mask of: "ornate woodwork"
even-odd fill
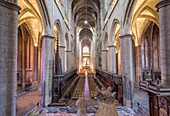
[[[100,69],[96,69],[96,76],[105,87],[106,88],[110,87],[109,86],[113,88],[114,90],[115,92],[116,90],[116,99],[120,100],[119,101],[119,103],[123,103],[123,87],[122,80],[122,76],[107,72]]]
[[[52,103],[58,102],[59,99],[62,98],[63,94],[66,98],[72,95],[69,95],[73,93],[67,93],[67,94],[65,93],[68,88],[75,79],[76,79],[77,75],[77,69],[74,69],[70,71],[63,73],[62,74],[62,70],[61,59],[59,53],[59,39],[57,34],[57,44],[54,62],[54,70],[53,74],[54,73],[52,81]]]
[[[143,81],[144,82],[140,82],[140,89],[147,91],[149,94],[149,108],[150,116],[169,116],[170,114],[170,88],[166,87],[166,88],[159,85],[160,84],[155,84],[152,80],[151,82]]]

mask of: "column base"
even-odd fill
[[[133,106],[133,102],[130,100],[125,100],[125,103],[126,107],[132,108]]]

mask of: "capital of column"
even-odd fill
[[[158,12],[160,8],[165,7],[170,5],[170,0],[160,0],[160,1],[156,6]]]
[[[54,39],[56,37],[48,35],[44,35],[43,34],[42,39]]]
[[[125,34],[120,36],[119,35],[120,39],[124,39],[128,37],[128,38],[132,38],[132,35],[130,34]]]
[[[6,8],[17,11],[19,14],[19,11],[22,9],[16,4],[12,3],[2,0],[0,0],[0,6],[6,7]]]

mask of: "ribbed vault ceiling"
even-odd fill
[[[93,35],[91,31],[92,30],[87,29],[89,28],[85,28],[83,29],[82,29],[79,35],[80,39],[81,42],[82,40],[82,45],[86,44],[90,46],[90,45]]]
[[[80,39],[81,42],[82,40],[82,44],[87,44],[89,45],[92,39],[93,35],[90,29],[88,28],[92,27],[90,28],[95,28],[97,24],[97,18],[99,17],[100,13],[100,4],[99,0],[73,0],[72,5],[72,9],[74,21],[76,27],[82,28],[82,29],[79,35]],[[89,23],[88,24],[84,24],[85,20]]]

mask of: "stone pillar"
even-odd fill
[[[59,46],[60,48],[59,47],[60,51],[60,55],[62,66],[62,72],[65,72],[65,62],[66,64],[65,59],[65,46]]]
[[[117,73],[116,70],[117,72],[116,67],[116,46],[112,45],[108,46],[109,51],[108,49],[108,52],[109,56],[108,57],[108,71],[112,73]]]
[[[72,7],[71,2],[68,6],[68,14],[69,26],[71,29],[72,32]]]
[[[42,38],[42,79],[43,79],[42,83],[43,83],[42,87],[43,91],[42,89],[43,95],[43,105],[46,106],[50,103],[51,103],[52,93],[52,83],[53,71],[54,55],[54,38],[53,36],[45,35]]]
[[[81,72],[80,71],[80,69],[79,65],[80,61],[78,57],[77,59],[77,69],[78,67],[77,73]]]
[[[112,49],[113,51],[112,46],[108,46],[108,60],[107,58],[108,62],[108,65],[109,63],[108,68],[108,72],[112,72],[111,73],[113,72],[113,67],[112,69],[113,65],[113,53]]]
[[[161,65],[160,63],[161,68],[161,72],[162,84],[164,86],[170,85],[170,56],[170,33],[169,35],[170,29],[170,23],[169,21],[170,17],[169,13],[170,15],[170,1],[168,0],[160,0],[160,2],[158,3],[156,7],[158,8],[159,13],[160,29],[160,59]]]
[[[96,58],[94,56],[93,61],[93,70],[92,68],[93,72],[95,72],[96,66]]]
[[[71,61],[72,65],[71,63],[71,69],[74,69],[75,68],[74,61],[75,63],[74,54],[75,53],[71,52],[72,56],[72,63]]]
[[[102,50],[102,70],[107,70],[107,54],[108,50]]]
[[[24,34],[22,30],[22,34],[23,36],[24,35],[23,37],[22,35],[22,42],[21,41],[22,45],[22,50],[21,57],[22,55],[21,62],[22,67],[21,65],[22,69],[22,70],[21,74],[22,72],[21,76],[22,74],[21,78],[22,77],[21,81],[22,87],[22,89],[25,89],[26,75],[26,70],[25,69],[26,65],[24,64],[26,64],[25,59],[25,50],[26,52],[25,48],[26,49],[25,45],[26,47],[25,43],[25,35]],[[21,28],[22,28],[22,27],[21,26]]]
[[[139,44],[136,48],[136,79],[135,80],[138,84],[140,80],[141,82],[142,80],[142,66],[141,53],[141,47]]]
[[[39,45],[38,50],[38,82],[42,82],[42,69],[41,71],[42,67],[42,49]]]
[[[16,2],[8,0],[8,2],[6,1],[0,0],[0,44],[0,110],[1,116],[15,116],[16,114],[16,95],[17,75],[17,43],[18,37],[17,39],[18,33],[18,13],[20,9]]]
[[[116,74],[117,72],[117,64],[116,51],[116,46],[113,46],[112,50],[113,48],[113,73]]]
[[[34,48],[34,83],[37,83],[38,81],[38,47],[36,45]]]
[[[133,107],[133,85],[134,73],[134,69],[133,65],[134,61],[133,56],[133,50],[132,39],[132,35],[128,34],[126,35],[120,36],[120,39],[121,43],[120,41],[121,57],[121,65],[123,80],[124,78],[123,83],[124,87],[123,88],[123,96],[124,102],[123,100],[124,105],[128,106],[129,107]]]
[[[95,62],[95,69],[99,67],[99,58],[97,57],[99,57],[97,53],[96,55]]]
[[[72,54],[70,50],[66,50],[67,58],[67,71],[71,70],[71,63],[73,62],[72,58]]]
[[[105,15],[108,9],[108,0],[104,0],[104,15]]]
[[[98,55],[98,66],[101,70],[102,68],[102,53],[101,51]]]

